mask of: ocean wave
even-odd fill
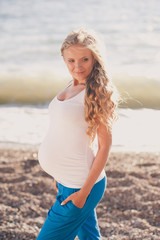
[[[7,75],[0,75],[0,104],[8,104],[15,103],[24,105],[25,104],[37,105],[40,104],[45,104],[53,99],[53,97],[67,85],[70,80],[68,77],[64,78],[51,73],[39,74],[39,76],[20,75],[12,73]],[[160,109],[160,81],[154,79],[143,77],[134,76],[130,76],[126,74],[118,74],[112,77],[112,78],[123,100],[118,107],[127,108],[147,108]]]

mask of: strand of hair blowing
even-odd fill
[[[88,123],[88,128],[86,132],[90,137],[91,135],[91,143],[93,142],[96,134],[96,131],[100,123],[104,124],[107,128],[107,130],[111,132],[114,121],[118,119],[118,116],[115,110],[117,106],[116,95],[116,89],[109,78],[108,78],[106,73],[105,71],[100,64],[96,61],[90,74],[86,82],[86,90],[84,102],[85,104],[85,119]]]

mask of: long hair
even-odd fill
[[[91,50],[92,53],[95,60],[92,71],[89,75],[86,80],[86,85],[84,102],[85,106],[85,120],[88,124],[88,128],[86,132],[91,138],[91,143],[93,142],[96,134],[97,128],[99,127],[100,123],[104,124],[107,128],[107,130],[111,132],[112,130],[113,123],[118,119],[118,115],[116,111],[115,111],[118,105],[118,101],[119,95],[117,90],[112,81],[108,76],[106,69],[104,54],[104,48],[102,48],[102,44],[94,33],[81,28],[76,31],[72,31],[66,38],[63,43],[61,48],[61,52],[62,56],[65,49],[69,48],[70,46],[78,44],[87,48]]]

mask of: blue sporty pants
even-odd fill
[[[101,240],[100,230],[98,224],[96,212],[96,207],[103,195],[107,184],[107,178],[106,176],[94,185],[90,193],[87,198],[86,202],[83,208],[79,208],[74,205],[72,201],[67,202],[65,205],[61,205],[61,202],[67,198],[70,195],[75,192],[81,189],[68,188],[57,182],[58,189],[58,193],[56,197],[56,201],[53,205],[48,212],[48,215],[40,232],[36,240],[74,240],[77,235],[80,240]]]

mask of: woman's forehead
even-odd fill
[[[64,49],[64,54],[65,56],[78,55],[84,55],[91,56],[92,54],[91,50],[84,46],[80,45],[73,45],[71,46],[66,49]]]

